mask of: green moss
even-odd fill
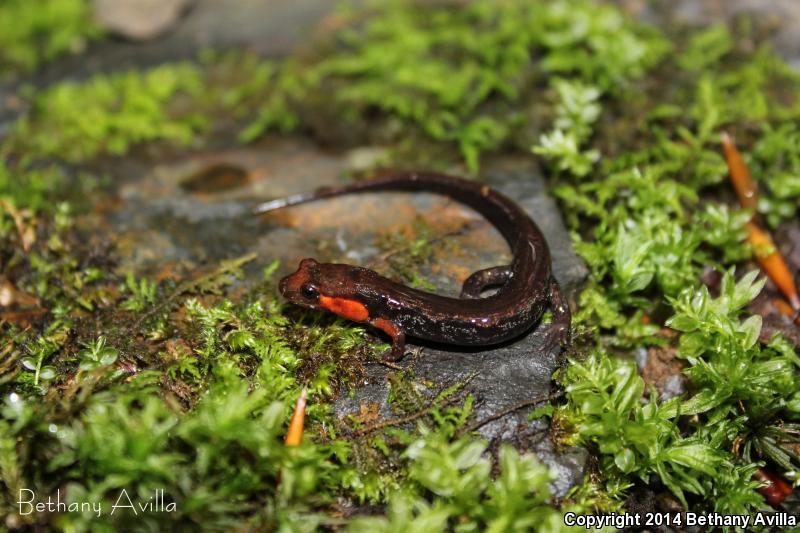
[[[800,78],[764,46],[749,54],[733,47],[734,40],[726,29],[712,28],[690,38],[689,48],[653,73],[659,85],[646,122],[630,123],[630,111],[607,105],[601,121],[593,122],[595,102],[576,100],[587,118],[559,125],[560,111],[554,126],[563,139],[573,139],[570,150],[552,151],[545,142],[534,150],[549,158],[551,174],[559,184],[554,191],[565,206],[577,250],[591,268],[590,282],[581,295],[576,321],[589,336],[586,359],[573,360],[560,376],[568,399],[554,419],[568,442],[589,445],[599,457],[599,477],[612,499],[624,497],[635,478],[652,485],[654,476],[689,509],[709,509],[729,513],[750,513],[766,507],[751,478],[761,461],[768,461],[794,480],[799,464],[790,444],[795,441],[792,426],[774,435],[782,420],[796,418],[791,401],[799,391],[796,350],[778,337],[765,346],[757,343],[762,324],[759,315],[742,319],[744,308],[763,288],[753,271],[735,284],[730,266],[747,261],[752,251],[744,244],[745,224],[752,215],[720,199],[731,197],[719,141],[722,131],[744,132],[755,124],[765,134],[753,145],[754,172],[764,186],[761,209],[775,225],[796,213],[796,198],[791,185],[778,191],[774,184],[786,179],[784,169],[791,168],[796,148],[787,120],[796,120],[800,110],[796,96]],[[631,361],[615,358],[615,352],[661,346],[687,361],[684,373],[693,386],[688,396],[659,402],[654,391],[647,392]],[[702,271],[711,266],[724,273],[719,297],[713,299],[700,280]],[[628,131],[630,136],[607,143],[605,138],[617,131]],[[663,332],[663,326],[682,332],[676,340]],[[561,90],[562,110],[570,107],[569,94]],[[629,96],[633,112],[642,113],[635,96]],[[587,157],[593,151],[606,157]],[[772,445],[755,444],[764,438]],[[741,444],[748,452],[736,452]]]
[[[12,149],[40,157],[52,157],[73,161],[82,161],[103,153],[118,155],[126,153],[133,144],[149,141],[165,140],[183,144],[190,144],[197,133],[207,127],[207,120],[195,110],[179,108],[176,98],[181,95],[197,98],[202,92],[202,78],[199,70],[190,64],[177,64],[154,68],[143,73],[133,72],[97,76],[84,83],[60,83],[36,95],[31,113],[19,121],[8,142]]]
[[[477,171],[480,155],[512,142],[514,133],[530,125],[522,108],[541,98],[539,77],[549,75],[576,75],[599,84],[605,90],[614,90],[643,74],[665,51],[664,41],[654,32],[629,22],[616,10],[580,0],[561,0],[553,2],[469,2],[458,8],[393,1],[373,4],[369,18],[354,17],[352,25],[337,34],[337,52],[305,64],[291,62],[278,72],[256,122],[244,134],[249,140],[263,131],[303,124],[302,118],[315,113],[342,124],[346,138],[359,137],[360,122],[377,113],[381,120],[366,133],[368,139],[398,142],[412,134],[456,148],[471,171]]]
[[[50,229],[50,238],[37,241],[19,263],[42,255],[40,267],[5,271],[22,290],[37,291],[42,306],[50,310],[35,332],[3,323],[4,355],[18,364],[2,367],[0,386],[4,400],[0,460],[4,492],[2,514],[15,517],[17,526],[43,517],[20,517],[10,502],[18,500],[12,491],[31,486],[46,494],[60,487],[69,501],[88,499],[104,503],[107,512],[99,523],[91,513],[59,515],[55,523],[59,528],[116,527],[136,520],[130,513],[108,513],[122,488],[136,498],[158,488],[165,489],[181,511],[144,519],[153,526],[178,523],[225,529],[234,524],[267,529],[290,520],[311,525],[329,520],[320,512],[353,483],[354,474],[346,463],[349,444],[342,440],[292,451],[281,442],[288,415],[301,387],[307,388],[313,401],[308,413],[309,434],[318,426],[335,428],[326,400],[345,382],[351,383],[363,357],[369,357],[361,329],[312,315],[291,324],[274,298],[271,279],[250,292],[251,301],[235,305],[226,300],[203,304],[197,299],[218,293],[251,257],[229,262],[212,272],[173,287],[128,278],[125,284],[130,295],[101,290],[122,281],[89,275],[74,254],[83,255],[72,243],[70,225]],[[91,303],[92,318],[84,319],[85,302]],[[63,417],[63,405],[69,405],[70,417]],[[230,471],[239,472],[235,481],[226,476]],[[65,389],[64,403],[54,400]],[[56,267],[43,274],[44,264]]]
[[[753,172],[762,188],[758,210],[766,219],[772,227],[777,227],[782,223],[796,218],[800,201],[800,130],[794,120],[765,126],[759,139],[753,147],[750,157]]]
[[[486,531],[519,531],[532,530],[550,532],[566,530],[561,514],[548,504],[551,472],[531,454],[521,455],[508,445],[499,451],[498,475],[491,476],[492,463],[484,454],[488,445],[482,441],[463,438],[450,443],[427,431],[422,438],[412,443],[403,454],[410,461],[410,477],[413,484],[405,489],[417,492],[414,498],[400,492],[391,496],[387,517],[360,518],[352,521],[348,530],[356,532],[389,532],[410,530],[429,532],[438,532],[457,525]],[[419,496],[431,495],[431,501]]]
[[[558,414],[558,424],[571,427],[570,443],[597,446],[604,477],[613,479],[635,476],[646,481],[654,474],[687,506],[686,492],[692,493],[714,503],[717,512],[730,513],[752,512],[766,506],[753,490],[758,484],[749,480],[756,467],[751,458],[745,461],[730,452],[736,438],[753,439],[753,429],[780,412],[791,417],[797,416],[787,405],[787,399],[797,393],[796,365],[799,361],[788,343],[778,339],[764,348],[757,343],[762,321],[756,316],[741,322],[738,317],[742,309],[763,288],[763,281],[757,283],[754,271],[734,285],[732,274],[725,275],[719,298],[710,298],[707,289],[687,290],[674,303],[677,312],[666,324],[681,332],[677,353],[690,363],[685,372],[697,390],[695,395],[685,400],[658,401],[651,390],[648,404],[640,403],[646,387],[644,380],[637,375],[633,362],[615,359],[600,350],[581,361],[573,361],[563,373],[562,381],[566,388],[568,403]],[[678,416],[693,416],[689,430],[680,431],[674,419]],[[781,464],[787,471],[798,467],[793,454]],[[734,414],[739,409],[749,414],[745,417]],[[792,440],[788,431],[782,438]],[[776,459],[767,453],[764,458]],[[730,487],[737,487],[734,495]]]
[[[100,37],[103,32],[92,21],[91,4],[86,0],[7,0],[0,5],[0,77],[6,73],[19,70],[30,71],[55,58],[70,52],[77,52],[84,48],[88,41]]]
[[[420,269],[431,264],[437,253],[448,247],[449,244],[446,239],[437,238],[435,228],[428,222],[421,218],[416,218],[409,226],[408,235],[389,232],[378,237],[377,244],[383,251],[380,257],[386,265],[388,276],[399,279],[411,286],[431,291],[435,290],[435,285],[420,275]]]

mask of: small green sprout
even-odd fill
[[[534,153],[556,161],[556,165],[559,170],[570,172],[577,176],[586,176],[591,171],[593,164],[599,160],[601,154],[596,150],[582,151],[579,147],[579,141],[575,134],[557,129],[549,133],[541,135],[538,145],[533,147]]]
[[[137,283],[134,273],[130,272],[126,275],[125,288],[131,294],[128,298],[122,302],[121,307],[126,310],[136,312],[141,311],[151,305],[155,304],[158,286],[155,282],[152,282],[145,278],[140,279]]]
[[[43,366],[43,361],[47,355],[46,350],[36,349],[33,356],[22,358],[21,363],[25,369],[34,372],[34,376],[33,381],[34,385],[38,385],[40,380],[43,381],[50,381],[56,377],[56,369],[52,366],[47,365]]]
[[[77,353],[80,361],[79,369],[83,371],[91,371],[101,367],[106,367],[115,363],[118,357],[119,353],[115,348],[106,345],[106,339],[103,335],[86,344],[83,350]]]

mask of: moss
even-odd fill
[[[600,460],[598,480],[609,488],[607,505],[627,492],[623,487],[637,479],[653,487],[653,476],[688,509],[711,509],[732,513],[751,513],[766,506],[751,476],[764,460],[794,479],[799,463],[792,453],[793,428],[785,428],[777,448],[761,448],[760,455],[738,453],[740,444],[749,450],[781,420],[796,418],[790,403],[798,389],[795,348],[779,337],[766,344],[756,343],[761,330],[761,316],[748,316],[744,308],[764,287],[753,270],[736,282],[730,265],[746,263],[752,252],[744,243],[744,225],[753,215],[731,206],[727,170],[720,154],[719,139],[722,131],[738,131],[746,144],[750,127],[767,133],[754,146],[755,162],[772,149],[771,168],[762,166],[759,179],[769,185],[792,160],[795,147],[785,120],[797,120],[800,79],[764,45],[749,53],[734,47],[736,40],[724,29],[714,28],[695,34],[684,52],[668,59],[645,86],[654,87],[649,103],[626,110],[608,104],[603,117],[553,125],[563,138],[573,139],[571,151],[553,151],[544,140],[537,151],[549,158],[551,177],[560,185],[554,190],[565,206],[577,250],[590,267],[591,279],[581,296],[576,321],[590,336],[580,348],[589,354],[572,360],[560,376],[568,398],[554,420],[566,442],[588,444]],[[616,354],[665,345],[687,361],[684,373],[693,386],[686,396],[663,401],[648,391],[629,360],[619,359]],[[776,225],[796,210],[797,204],[783,211],[782,195],[766,187],[762,204],[776,207],[765,212]],[[711,266],[723,273],[719,296],[712,299],[700,273]],[[578,158],[598,150],[605,159]],[[604,140],[617,132],[627,132],[610,144]],[[781,127],[781,141],[768,133]],[[562,108],[570,95],[561,91]],[[594,102],[580,104],[587,111]],[[682,332],[676,336],[664,327]]]
[[[101,29],[92,21],[91,6],[87,0],[6,0],[0,7],[0,78],[9,72],[33,70],[41,65],[67,53],[81,51],[90,40],[99,38],[102,34]]]
[[[395,1],[371,4],[371,16],[353,15],[347,28],[336,34],[336,52],[305,63],[290,62],[277,72],[258,119],[244,133],[247,140],[266,130],[301,125],[319,130],[312,116],[324,117],[324,129],[340,122],[340,139],[399,142],[413,135],[425,141],[414,143],[414,150],[432,141],[457,149],[470,171],[477,172],[480,155],[512,143],[515,135],[531,125],[524,109],[541,96],[543,76],[578,74],[612,90],[643,74],[665,51],[664,41],[654,32],[625,20],[618,11],[579,0],[561,0],[553,2],[470,2],[455,9],[446,4],[423,7],[417,3]],[[373,119],[367,131],[362,124],[367,116]]]
[[[60,158],[69,161],[84,161],[104,152],[113,155],[124,155],[133,144],[149,141],[167,140],[182,144],[190,144],[198,132],[207,128],[207,122],[203,115],[192,109],[180,109],[177,96],[198,97],[202,92],[202,78],[199,70],[190,64],[176,64],[154,68],[144,73],[132,72],[97,76],[84,83],[59,83],[35,96],[31,113],[18,122],[8,142],[10,149],[38,157]]]
[[[379,235],[377,239],[377,245],[383,252],[379,257],[381,261],[386,263],[387,273],[390,277],[396,278],[414,287],[430,290],[434,290],[435,286],[420,275],[420,270],[432,262],[436,253],[447,247],[449,243],[445,240],[437,237],[437,232],[431,223],[424,219],[417,217],[402,232],[390,231]]]

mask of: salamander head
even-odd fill
[[[318,309],[324,309],[353,321],[364,322],[370,319],[369,312],[358,296],[356,284],[359,268],[343,264],[319,263],[310,257],[301,261],[297,271],[281,279],[279,286],[280,293],[290,302],[303,307]]]

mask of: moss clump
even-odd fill
[[[665,53],[665,41],[653,31],[626,20],[617,10],[581,0],[529,1],[504,2],[476,1],[455,8],[448,4],[427,6],[397,1],[374,3],[367,19],[354,14],[350,25],[336,35],[331,54],[307,63],[290,62],[277,71],[257,120],[244,133],[247,140],[266,130],[296,125],[332,127],[332,123],[342,123],[340,138],[402,143],[412,135],[457,148],[470,170],[477,171],[480,154],[513,142],[519,132],[531,127],[531,115],[525,109],[541,99],[542,77],[580,74],[610,91],[642,75]],[[366,117],[371,117],[369,131],[362,128]],[[324,125],[313,119],[314,115],[325,119]],[[426,143],[413,143],[417,150]]]
[[[59,83],[35,96],[31,113],[19,121],[9,142],[12,149],[40,157],[51,157],[74,161],[82,161],[103,153],[122,155],[135,143],[164,140],[188,145],[207,124],[205,117],[196,110],[179,108],[176,101],[179,96],[198,97],[203,91],[201,72],[191,64],[174,64],[155,68],[144,73],[130,72],[95,77],[84,83]]]
[[[800,458],[793,450],[796,413],[793,400],[799,391],[796,348],[779,336],[760,344],[761,316],[747,316],[746,306],[763,289],[754,270],[735,282],[732,266],[745,263],[753,251],[745,244],[745,224],[753,214],[730,206],[725,199],[731,196],[719,142],[722,131],[738,132],[744,143],[756,138],[751,158],[760,165],[757,175],[764,184],[762,204],[778,208],[765,213],[776,224],[797,212],[796,196],[791,187],[777,192],[773,184],[788,179],[783,169],[792,167],[797,148],[790,124],[800,116],[800,78],[763,45],[753,53],[735,49],[733,43],[741,41],[719,27],[694,34],[686,50],[668,59],[653,74],[653,93],[645,99],[629,94],[627,110],[607,101],[602,116],[596,112],[597,99],[573,97],[586,91],[586,79],[571,80],[580,90],[560,91],[561,103],[552,131],[533,149],[545,156],[574,234],[575,247],[591,269],[590,281],[582,293],[576,321],[589,335],[586,358],[575,358],[560,376],[568,401],[556,414],[555,423],[569,435],[565,441],[592,446],[600,460],[600,477],[610,500],[624,500],[627,485],[638,479],[651,485],[654,477],[687,508],[740,514],[768,508],[751,478],[763,461],[796,481]],[[685,361],[685,374],[692,386],[690,395],[663,401],[647,391],[632,362],[618,359],[615,354],[663,346]],[[700,277],[709,266],[720,272],[719,296],[712,297]],[[610,144],[607,139],[616,132],[627,132]],[[553,150],[556,133],[562,147]],[[785,198],[796,200],[790,208]]]
[[[100,28],[93,23],[90,3],[86,0],[6,0],[0,6],[0,79],[6,73],[18,71],[30,71],[57,57],[70,52],[77,52],[84,48],[89,40],[96,39],[102,35]]]
[[[311,130],[320,137],[355,143],[371,142],[392,143],[400,153],[429,146],[430,159],[455,149],[472,172],[477,171],[481,154],[509,145],[523,145],[548,112],[540,103],[549,92],[549,77],[577,75],[592,80],[604,91],[616,91],[645,72],[667,51],[666,41],[650,29],[625,19],[617,10],[584,0],[490,2],[482,0],[453,9],[449,6],[423,6],[401,1],[373,4],[366,19],[354,13],[341,13],[349,24],[330,41],[317,45],[324,53],[305,61],[264,62],[242,54],[203,54],[204,72],[187,65],[162,66],[148,72],[97,76],[82,84],[59,84],[36,96],[33,113],[19,124],[12,145],[29,153],[78,161],[103,153],[121,155],[137,142],[164,140],[187,144],[208,125],[202,118],[249,120],[239,138],[251,142],[267,131]],[[257,108],[255,121],[248,119]]]

